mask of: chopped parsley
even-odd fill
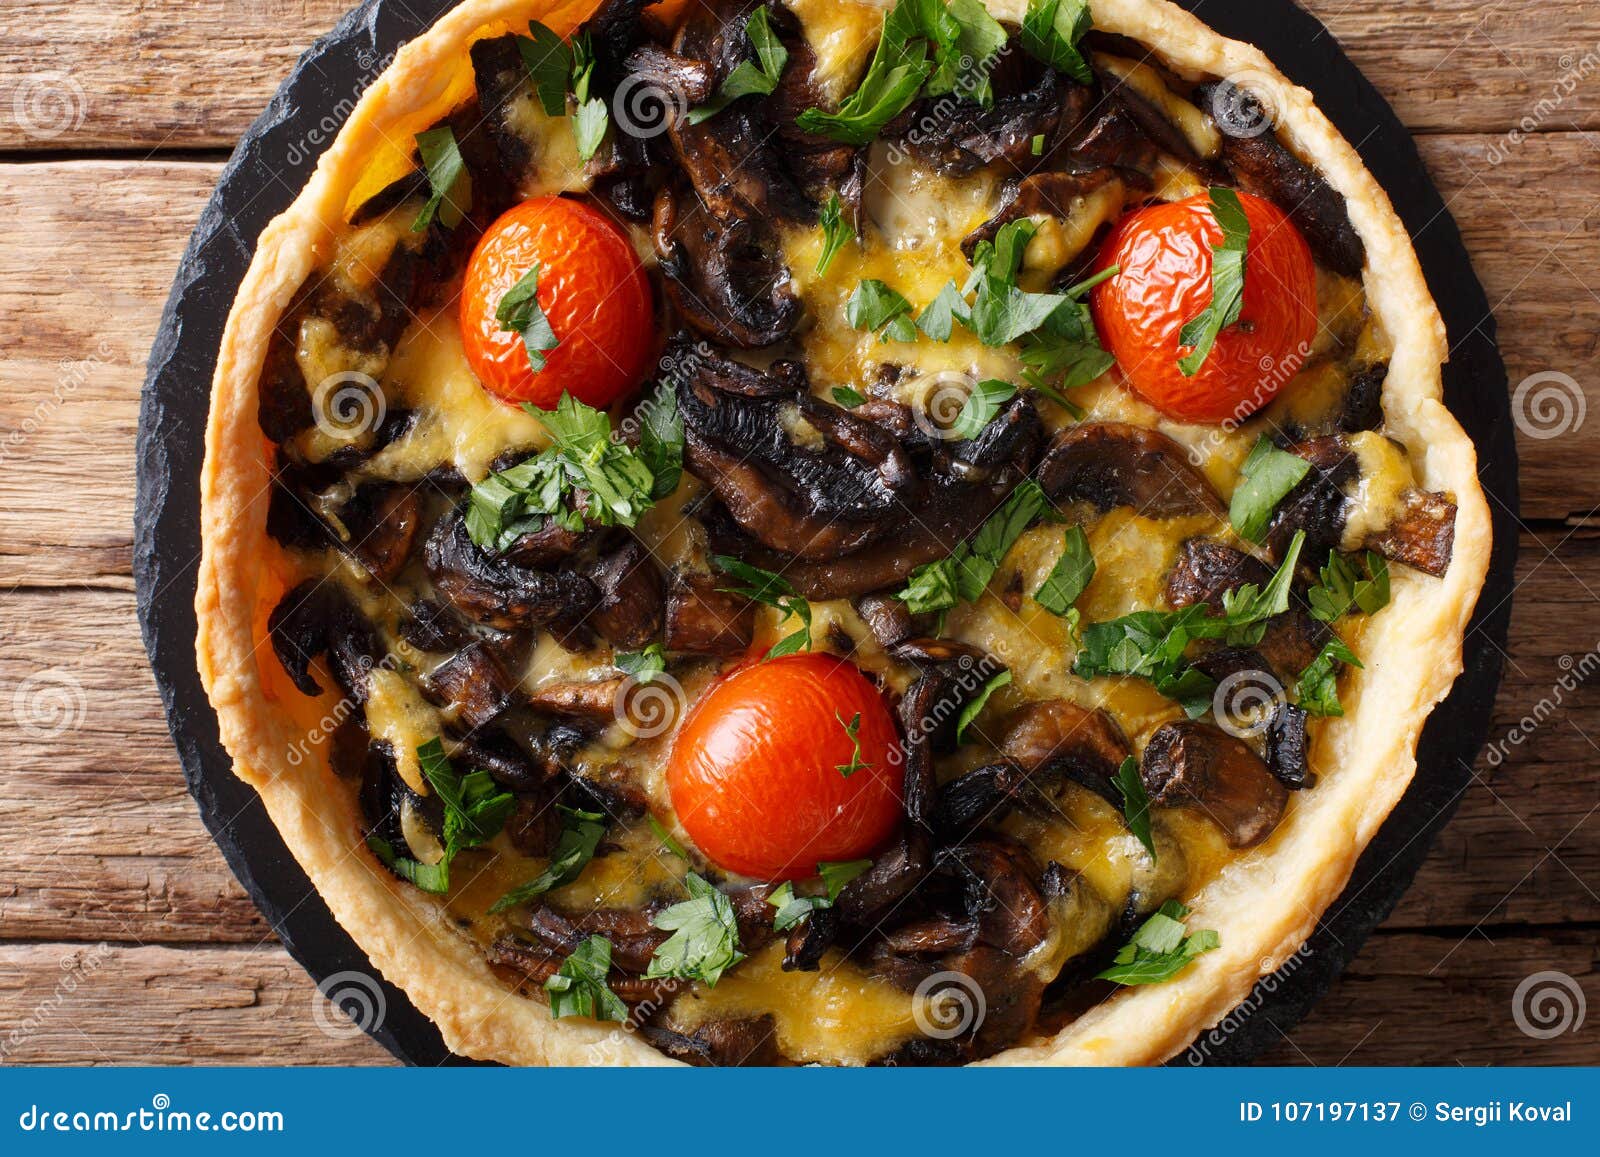
[[[537,21],[529,21],[529,37],[518,36],[516,43],[533,87],[545,114],[552,117],[566,115],[566,95],[572,70],[572,51],[566,41],[551,29]]]
[[[398,855],[388,841],[372,835],[366,843],[388,868],[426,892],[441,894],[448,891],[450,864],[461,850],[482,845],[502,829],[515,806],[514,796],[500,789],[488,772],[479,770],[462,775],[457,772],[446,755],[441,741],[437,736],[418,747],[416,752],[423,775],[443,805],[444,815],[441,837],[444,852],[438,862],[432,865]]]
[[[532,880],[506,893],[489,908],[490,913],[496,913],[527,903],[553,889],[571,882],[577,878],[592,858],[607,828],[605,817],[600,814],[583,811],[557,804],[557,809],[563,815],[564,825],[548,864],[542,872]]]
[[[1329,624],[1355,609],[1367,614],[1374,614],[1388,604],[1390,597],[1390,583],[1387,562],[1382,556],[1368,550],[1361,558],[1361,571],[1351,557],[1331,550],[1327,565],[1319,570],[1320,584],[1309,589],[1307,597],[1312,617]]]
[[[536,372],[542,370],[546,364],[545,352],[557,347],[559,341],[536,296],[542,263],[536,261],[533,266],[501,299],[496,311],[496,320],[502,330],[518,333],[522,337],[531,368]]]
[[[478,547],[497,553],[551,519],[573,530],[581,529],[586,520],[601,525],[632,526],[655,501],[676,487],[681,468],[683,438],[681,422],[671,402],[653,402],[637,450],[613,436],[608,415],[563,394],[555,410],[544,411],[525,404],[524,408],[544,425],[555,443],[550,448],[515,466],[491,475],[472,487],[466,517],[468,533]]]
[[[652,831],[661,843],[663,849],[687,863],[691,862],[688,852],[684,847],[657,818],[654,814],[647,814],[647,821]]]
[[[1093,21],[1087,0],[1029,0],[1021,29],[1021,42],[1024,50],[1042,62],[1084,84],[1092,83],[1093,73],[1083,53],[1077,45],[1092,27]]]
[[[976,602],[987,587],[1005,554],[1032,522],[1045,512],[1050,503],[1036,482],[1027,480],[1018,485],[1002,506],[982,526],[972,538],[958,545],[949,557],[919,566],[912,571],[907,586],[897,594],[913,614],[948,610],[963,601]]]
[[[619,670],[639,684],[646,684],[665,671],[665,657],[661,643],[650,643],[641,651],[620,653],[613,656],[613,665]]]
[[[856,712],[847,724],[837,711],[836,717],[848,738],[852,741],[853,749],[849,763],[834,765],[844,778],[848,778],[857,771],[872,766],[861,759],[861,748],[859,738],[859,732],[861,724],[861,712]]]
[[[1232,495],[1229,512],[1230,522],[1242,538],[1258,543],[1264,540],[1270,519],[1280,503],[1309,472],[1312,464],[1306,459],[1278,448],[1269,439],[1261,437],[1240,466],[1240,479]]]
[[[855,230],[844,217],[842,204],[838,193],[834,191],[823,205],[818,219],[823,233],[823,245],[814,270],[819,276],[825,274],[829,266],[844,244],[856,236]]]
[[[727,556],[712,556],[713,564],[739,582],[736,586],[721,589],[773,608],[800,620],[801,627],[775,644],[764,657],[770,659],[812,648],[810,603],[798,594],[787,581],[778,575]]]
[[[683,879],[691,899],[670,906],[654,918],[655,927],[673,934],[655,950],[646,973],[650,978],[673,977],[697,980],[714,986],[726,970],[745,958],[738,946],[738,929],[733,907],[728,897],[698,874],[691,872]]]
[[[885,17],[878,45],[858,88],[833,112],[811,107],[800,114],[796,122],[802,130],[855,146],[868,145],[888,123],[925,91],[931,97],[953,92],[988,108],[993,99],[989,78],[990,61],[1006,43],[1006,32],[978,0],[900,0]]]
[[[578,155],[585,163],[593,158],[604,138],[609,119],[606,103],[602,97],[590,97],[589,90],[596,64],[589,36],[585,33],[581,33],[572,40],[572,64],[571,83],[576,107],[572,127]]]
[[[1186,376],[1194,376],[1204,363],[1220,331],[1239,320],[1245,279],[1245,263],[1250,226],[1237,193],[1231,189],[1219,186],[1210,188],[1210,211],[1223,233],[1223,239],[1212,246],[1211,302],[1201,314],[1185,323],[1179,335],[1180,345],[1191,347],[1191,352],[1177,361],[1180,371]]]
[[[1139,761],[1131,755],[1124,759],[1112,781],[1122,798],[1124,816],[1129,829],[1146,849],[1154,862],[1157,856],[1149,815],[1150,803],[1139,772]]]
[[[470,208],[472,200],[471,175],[462,157],[452,130],[447,124],[416,134],[415,141],[432,193],[412,225],[412,232],[422,232],[430,226],[436,217],[445,228],[453,228],[460,223]]]
[[[1208,710],[1216,683],[1186,661],[1186,650],[1193,640],[1222,638],[1232,647],[1253,646],[1261,641],[1268,619],[1287,610],[1295,566],[1304,541],[1304,532],[1297,532],[1280,568],[1263,588],[1249,582],[1223,594],[1223,614],[1212,615],[1207,603],[1197,603],[1174,611],[1140,610],[1110,621],[1091,624],[1082,629],[1082,646],[1074,663],[1073,672],[1084,678],[1106,675],[1138,676],[1150,680],[1161,694],[1178,701],[1192,718]]]
[[[1359,659],[1336,635],[1329,640],[1300,675],[1292,690],[1297,705],[1311,715],[1324,716],[1341,716],[1345,713],[1338,697],[1337,680],[1341,663],[1359,668],[1363,666]]]
[[[984,709],[993,692],[1013,682],[1011,670],[1004,670],[986,682],[977,695],[962,708],[957,717],[956,740],[958,744],[964,741],[966,730]]]
[[[1086,535],[1081,525],[1067,529],[1063,552],[1046,578],[1034,595],[1034,600],[1053,614],[1071,619],[1077,615],[1074,604],[1093,578],[1096,566]]]
[[[872,861],[868,859],[851,861],[818,863],[818,872],[825,889],[825,895],[797,895],[792,881],[783,883],[768,897],[768,903],[778,909],[774,918],[774,930],[780,932],[789,930],[813,911],[832,907],[845,885],[871,867]]]
[[[753,11],[746,21],[745,30],[757,57],[756,61],[740,60],[708,103],[690,111],[687,117],[689,125],[698,124],[718,114],[734,101],[749,95],[769,95],[775,90],[788,59],[788,53],[771,26],[767,8],[761,5]]]
[[[859,391],[849,387],[835,387],[832,391],[832,396],[836,404],[844,407],[851,408],[863,405],[866,399]]]
[[[544,986],[549,998],[552,1018],[579,1016],[597,1020],[626,1021],[628,1014],[626,1004],[611,990],[607,981],[612,953],[611,942],[602,936],[594,934],[578,945]]]
[[[1177,900],[1167,902],[1138,929],[1128,943],[1118,950],[1112,966],[1097,974],[1097,978],[1131,986],[1164,982],[1178,974],[1196,957],[1220,946],[1220,938],[1214,930],[1204,929],[1187,934],[1183,921],[1190,910]]]
[[[878,333],[880,341],[895,340],[905,342],[916,341],[916,330],[910,316],[911,306],[907,299],[879,279],[863,279],[846,303],[846,319],[854,329]]]
[[[968,395],[951,428],[951,433],[962,439],[976,438],[988,425],[1000,410],[1001,406],[1015,395],[1017,386],[1002,380],[988,379],[977,382]]]
[[[967,316],[967,304],[955,282],[951,279],[924,308],[915,321],[917,328],[932,340],[948,341],[953,331],[954,322],[961,319],[964,323]]]

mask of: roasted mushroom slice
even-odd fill
[[[1391,560],[1403,563],[1434,577],[1442,577],[1447,571],[1453,552],[1456,504],[1443,494],[1412,489],[1401,494],[1401,506],[1384,530],[1368,537],[1361,545]]]
[[[832,946],[839,934],[841,923],[837,909],[830,908],[815,908],[792,928],[786,942],[782,969],[786,971],[818,971],[823,954]]]
[[[691,189],[667,185],[657,193],[652,214],[653,241],[669,297],[679,316],[698,333],[715,341],[749,350],[774,344],[790,334],[801,319],[803,310],[774,241],[752,222],[744,219],[718,220],[705,210]]]
[[[387,582],[395,577],[408,561],[421,519],[421,503],[414,487],[407,484],[380,487],[362,486],[338,515],[350,536],[344,547],[378,583]]]
[[[709,1020],[687,1033],[650,1025],[643,1025],[637,1030],[648,1042],[671,1058],[696,1066],[733,1067],[778,1065],[784,1060],[778,1046],[774,1018],[769,1014],[757,1017]]]
[[[428,539],[424,553],[427,570],[439,595],[472,621],[503,630],[518,630],[545,626],[560,619],[579,620],[598,600],[598,591],[586,577],[565,571],[548,572],[516,565],[503,556],[492,556],[473,544],[460,509],[443,518]]]
[[[1262,760],[1245,742],[1211,725],[1193,720],[1181,720],[1163,725],[1147,742],[1141,765],[1141,778],[1153,805],[1194,809],[1207,816],[1221,829],[1231,847],[1248,848],[1266,839],[1279,823],[1287,803],[1287,791]]]
[[[676,396],[685,429],[685,465],[714,491],[738,525],[766,546],[806,559],[834,559],[885,535],[912,495],[917,479],[909,460],[887,430],[806,393],[802,370],[784,365],[762,382],[752,381],[753,371],[710,351],[694,350],[674,361],[687,369],[678,378]]]
[[[642,543],[630,536],[618,548],[602,556],[585,571],[598,593],[598,599],[579,621],[581,626],[594,631],[619,651],[635,651],[643,648],[660,634],[665,612],[662,573]]]
[[[1272,131],[1258,131],[1258,126],[1270,123],[1271,115],[1251,94],[1226,80],[1202,86],[1197,93],[1203,105],[1213,110],[1233,109],[1215,118],[1222,135],[1222,160],[1242,189],[1275,202],[1297,226],[1320,261],[1332,271],[1348,277],[1360,277],[1365,263],[1365,247],[1351,222],[1345,198],[1319,174],[1293,154]]]
[[[1293,791],[1307,787],[1310,776],[1308,724],[1307,712],[1300,707],[1287,703],[1279,703],[1268,721],[1265,736],[1265,752],[1267,766],[1283,785]]]
[[[976,923],[979,941],[1016,956],[1024,956],[1044,942],[1050,931],[1048,908],[1038,889],[1039,869],[1025,849],[1008,841],[992,839],[959,844],[940,851],[936,865],[939,872],[955,879],[961,887],[963,909],[968,918]]]
[[[1209,513],[1221,516],[1225,509],[1218,494],[1175,441],[1153,430],[1118,422],[1083,423],[1061,431],[1052,440],[1039,464],[1038,481],[1053,502],[1087,501],[1103,512],[1118,506],[1131,506],[1142,516],[1159,519]]]
[[[1025,781],[1038,788],[1046,776],[1062,775],[1101,796],[1120,811],[1123,802],[1112,781],[1123,760],[1130,754],[1128,741],[1114,718],[1101,708],[1087,709],[1067,700],[1057,699],[1030,703],[1014,712],[1008,719],[999,749],[1022,771]]]
[[[514,705],[517,697],[517,684],[484,643],[474,643],[444,661],[423,680],[423,688],[435,701],[446,708],[453,719],[474,730],[487,725]]]
[[[1037,136],[1054,137],[1062,115],[1062,88],[1076,84],[1018,51],[1002,52],[990,77],[995,98],[987,107],[972,100],[933,96],[913,104],[884,130],[883,137],[945,175],[962,176],[994,163],[1022,172],[1038,164],[1031,145]]]
[[[342,589],[332,579],[306,579],[282,597],[268,618],[268,634],[279,662],[297,688],[306,695],[319,695],[323,689],[309,671],[314,658],[325,654],[329,668],[343,693],[358,705],[366,703],[369,671],[381,660],[381,650],[369,626]]]
[[[1019,766],[1007,760],[980,767],[957,776],[940,786],[934,813],[934,827],[943,843],[956,842],[983,825],[1001,819],[1028,785],[1028,777]]]
[[[1287,611],[1268,620],[1263,636],[1250,650],[1212,646],[1195,664],[1219,682],[1229,676],[1251,670],[1263,671],[1282,684],[1296,678],[1315,658],[1330,636],[1327,626],[1312,619],[1303,609],[1293,604]],[[1192,538],[1182,543],[1178,561],[1166,579],[1167,599],[1177,608],[1204,602],[1217,615],[1224,611],[1223,594],[1249,583],[1263,589],[1273,576],[1269,568],[1251,555],[1213,539]]]
[[[628,676],[616,676],[611,678],[583,681],[556,681],[540,685],[528,696],[527,704],[536,710],[550,714],[600,722],[621,718],[625,712],[626,700],[632,681]]]
[[[754,603],[721,588],[718,580],[711,575],[678,574],[667,594],[664,644],[667,651],[689,654],[722,656],[739,654],[749,649],[754,635]]]

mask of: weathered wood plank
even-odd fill
[[[1375,935],[1329,993],[1289,1038],[1261,1058],[1262,1063],[1289,1065],[1592,1065],[1600,1062],[1600,1038],[1591,1013],[1579,1027],[1541,1038],[1522,1029],[1550,1031],[1562,1023],[1557,994],[1566,991],[1568,1001],[1585,1000],[1591,1011],[1600,995],[1600,949],[1593,931],[1561,930],[1533,937],[1394,935]],[[1518,1001],[1518,987],[1534,973],[1557,972],[1563,976],[1534,982]],[[1534,1000],[1543,991],[1545,1003]]]
[[[121,0],[89,10],[48,0],[8,0],[6,37],[0,44],[0,100],[20,113],[0,118],[0,150],[230,147],[259,112],[304,49],[333,26],[349,5],[343,0],[218,0],[205,4]],[[1337,0],[1308,0],[1307,7],[1320,18],[1415,131],[1504,133],[1526,119],[1536,130],[1592,128],[1600,123],[1600,87],[1586,82],[1600,65],[1599,13],[1580,2],[1539,7],[1456,0],[1356,6]],[[329,78],[336,99],[357,94],[377,69],[364,76]]]
[[[251,949],[128,947],[101,945],[3,945],[0,954],[0,1061],[19,1064],[387,1064],[393,1060],[318,993],[310,979],[280,946]]]

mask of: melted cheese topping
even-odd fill
[[[876,49],[885,13],[882,6],[857,0],[785,0],[786,5],[799,19],[804,37],[817,59],[811,74],[828,98],[836,104],[853,91]]]
[[[1376,432],[1359,432],[1348,437],[1357,458],[1359,473],[1357,480],[1346,492],[1349,499],[1341,545],[1343,550],[1354,550],[1370,537],[1386,529],[1401,506],[1402,495],[1414,485],[1412,471],[1403,450],[1393,442]]]
[[[438,711],[424,700],[412,680],[398,671],[376,667],[369,672],[366,711],[368,726],[373,740],[387,742],[392,746],[398,771],[407,785],[418,794],[426,796],[430,791],[416,754],[417,748],[441,734],[442,725]]]
[[[1196,154],[1205,159],[1215,158],[1221,151],[1220,133],[1211,119],[1192,104],[1173,93],[1158,71],[1147,64],[1108,54],[1094,54],[1095,65],[1121,80],[1127,87],[1153,105],[1181,132]]]

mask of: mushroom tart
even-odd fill
[[[1460,669],[1462,633],[1485,573],[1490,530],[1469,441],[1439,400],[1444,333],[1402,225],[1352,149],[1267,59],[1161,0],[662,0],[467,0],[401,52],[363,98],[292,208],[265,230],[223,336],[207,435],[197,653],[226,747],[336,917],[460,1054],[512,1063],[759,1064],[1153,1063],[1174,1055],[1301,946],[1410,780],[1419,728]]]

